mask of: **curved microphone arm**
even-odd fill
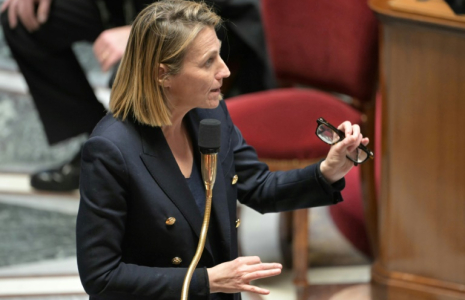
[[[203,252],[205,244],[210,220],[212,199],[212,192],[216,177],[217,167],[217,152],[212,154],[202,154],[202,175],[206,190],[206,198],[205,211],[204,218],[200,235],[199,241],[196,252],[192,261],[185,276],[182,288],[181,296],[181,300],[187,300],[188,296],[189,288],[192,277],[195,270]]]

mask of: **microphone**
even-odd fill
[[[181,300],[187,300],[191,280],[196,267],[201,257],[205,245],[211,212],[212,194],[213,187],[216,179],[217,167],[217,155],[219,151],[221,142],[221,122],[215,119],[205,119],[200,122],[198,143],[200,151],[202,155],[201,160],[201,167],[202,177],[205,185],[206,193],[205,213],[196,252],[193,259],[190,264],[184,279],[181,294]]]
[[[210,188],[212,191],[215,181],[216,177],[217,163],[217,155],[219,151],[220,147],[221,139],[221,122],[215,119],[205,119],[200,122],[199,133],[199,137],[198,141],[199,149],[202,155],[201,164],[202,176],[207,192]]]

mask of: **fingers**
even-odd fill
[[[100,64],[102,66],[105,61],[109,56],[110,55],[110,51],[107,47],[105,40],[104,32],[98,36],[94,43],[93,47],[93,51],[96,58]]]
[[[257,256],[246,256],[242,257],[238,257],[235,261],[237,261],[238,264],[253,265],[255,265],[261,263],[261,259]]]
[[[356,124],[352,125],[349,121],[345,121],[337,128],[345,132],[345,138],[342,142],[340,147],[345,149],[346,151],[351,152],[355,150],[361,144],[363,139],[363,135],[361,134],[361,130],[359,125]]]
[[[105,59],[102,61],[101,66],[102,70],[106,72],[107,71],[115,64],[121,59],[121,56],[115,52],[111,52],[110,54],[106,54]]]
[[[262,263],[258,257],[240,257],[232,261],[221,264],[209,269],[207,269],[210,283],[210,292],[235,293],[245,291],[265,295],[270,294],[268,290],[251,285],[250,282],[254,280],[279,275],[282,269],[282,265],[278,263]]]
[[[12,29],[16,28],[17,24],[18,12],[17,14],[18,6],[18,2],[13,0],[11,1],[9,1],[8,10],[8,18],[9,24]]]
[[[249,265],[249,268],[244,273],[241,279],[242,284],[240,286],[240,290],[263,295],[267,295],[271,292],[269,290],[255,286],[250,284],[250,282],[256,280],[270,277],[280,275],[282,270],[282,265],[277,263],[259,263],[254,265]]]
[[[357,124],[351,126],[351,134],[347,136],[346,134],[346,139],[348,136],[348,140],[347,141],[349,144],[347,148],[348,151],[351,152],[355,150],[360,144],[363,137],[360,131],[360,129],[359,125],[355,125]]]
[[[361,143],[365,146],[367,146],[369,143],[369,138],[365,137],[363,138],[362,139]]]
[[[131,26],[124,26],[106,30],[99,35],[94,43],[93,50],[95,56],[100,64],[103,71],[107,71],[108,70],[121,59],[125,51],[130,32]]]
[[[3,12],[7,9],[11,2],[11,0],[8,0],[4,1],[0,9],[0,12]]]
[[[40,24],[45,22],[47,19],[51,0],[43,0],[39,1],[39,7],[38,16],[36,16],[35,11],[35,4],[37,0],[8,0],[3,3],[1,10],[2,12],[8,9],[8,18],[9,26],[13,29],[17,27],[19,19],[26,29],[30,32],[37,30],[40,26]],[[39,22],[39,18],[44,22]]]
[[[235,260],[238,266],[242,265],[246,266],[244,268],[249,272],[261,271],[266,270],[277,269],[281,270],[282,269],[282,265],[278,263],[262,263],[259,257],[257,256],[252,256],[248,257],[240,257]]]
[[[241,291],[243,292],[247,292],[254,293],[262,295],[267,295],[271,292],[269,290],[255,286],[251,285],[243,285]]]
[[[347,121],[346,121],[342,123],[338,126],[338,129],[344,132],[346,136],[346,137],[350,135],[351,135],[352,131],[352,126],[351,122]]]
[[[44,24],[47,21],[49,14],[51,2],[51,0],[43,0],[41,1],[40,1],[37,12],[37,17],[38,21],[40,24]]]
[[[273,266],[269,265],[269,266],[264,267],[264,269],[258,270],[252,271],[254,270],[249,270],[250,273],[247,274],[243,276],[243,279],[247,282],[270,277],[276,276],[280,274],[282,270],[282,266],[276,266],[276,264],[273,264]],[[264,264],[260,265],[263,266],[263,265]]]
[[[280,270],[282,269],[282,265],[278,263],[263,263],[260,261],[252,263],[246,263],[246,267],[244,267],[245,269],[248,273],[257,272],[257,273],[266,271],[271,270],[271,271],[276,270]],[[252,280],[259,279],[257,278],[253,278],[255,279],[250,279]]]
[[[351,140],[348,140],[351,142],[347,149],[349,152],[354,151],[356,150],[361,143],[363,137],[361,133],[360,132],[360,128],[356,134],[355,131],[351,137]],[[355,126],[353,127],[357,126],[358,127],[357,125],[353,125]]]
[[[269,293],[269,291],[249,284],[252,281],[264,278],[275,276],[280,274],[282,270],[282,265],[278,263],[262,263],[258,257],[242,257],[238,259],[238,263],[244,262],[245,266],[242,271],[241,280],[243,282],[242,289],[249,292],[261,294],[265,295]]]
[[[96,58],[101,66],[102,71],[107,71],[116,63],[121,59],[121,55],[114,51],[110,48],[106,48],[101,46],[97,48],[94,48],[94,53]]]
[[[107,71],[111,66],[119,60],[119,55],[113,51],[113,50],[109,44],[108,46],[103,37],[99,36],[94,44],[93,50],[96,58],[101,66],[102,71]]]
[[[102,52],[105,50],[105,46],[104,42],[103,33],[101,33],[97,38],[95,41],[93,45],[93,50],[94,54],[98,59],[100,55],[101,57]]]
[[[242,279],[249,281],[256,280],[262,278],[274,276],[280,274],[282,269],[282,265],[278,263],[262,263],[259,257],[253,256],[255,257],[240,257],[235,260],[236,266],[239,271],[243,272]]]
[[[353,125],[352,126],[352,135],[355,136],[360,135],[361,132],[360,127],[359,125],[355,124]]]
[[[18,15],[20,20],[26,29],[31,32],[37,30],[40,26],[40,24],[38,20],[34,10],[34,3],[31,1],[24,1],[24,0],[20,2],[19,6]]]

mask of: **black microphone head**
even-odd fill
[[[219,152],[220,145],[221,141],[221,121],[214,119],[205,119],[200,122],[198,143],[201,153],[206,154],[210,154]]]

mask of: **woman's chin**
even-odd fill
[[[217,96],[215,100],[215,98],[211,99],[208,99],[206,104],[205,107],[201,107],[203,108],[210,109],[214,109],[218,107],[219,103],[223,98],[221,94]]]

